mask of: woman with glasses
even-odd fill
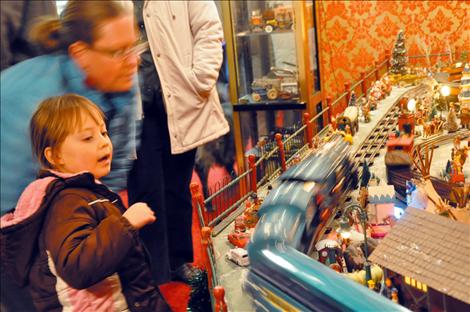
[[[104,181],[113,191],[120,191],[126,188],[127,174],[135,154],[135,123],[137,115],[136,88],[136,77],[139,55],[148,45],[137,42],[138,34],[134,21],[132,1],[84,1],[72,0],[67,3],[60,19],[54,18],[43,20],[32,29],[31,37],[49,54],[24,61],[1,72],[1,215],[15,206],[22,189],[35,178],[37,168],[32,160],[26,131],[30,118],[38,103],[48,97],[71,93],[82,95],[97,104],[105,113],[110,136],[115,148],[111,173]]]

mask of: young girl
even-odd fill
[[[2,266],[21,286],[28,285],[36,308],[40,311],[165,311],[169,309],[159,292],[150,272],[150,263],[137,231],[156,219],[151,209],[144,203],[136,203],[126,210],[119,197],[98,181],[110,172],[113,148],[107,133],[103,114],[97,106],[84,97],[70,94],[47,99],[41,103],[31,119],[30,130],[33,151],[42,169],[38,179],[29,185],[22,194],[15,210],[1,218]]]

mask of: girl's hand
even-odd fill
[[[156,218],[153,211],[149,207],[146,203],[138,202],[140,203],[136,203],[129,207],[123,215],[123,217],[127,219],[130,223],[133,226],[137,229],[140,229],[146,225],[155,222]]]

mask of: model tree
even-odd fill
[[[404,34],[403,30],[400,30],[397,36],[397,38],[393,49],[391,63],[391,73],[396,74],[405,74],[406,72],[406,66],[408,61],[407,54],[406,56],[407,52],[405,45],[405,41]]]

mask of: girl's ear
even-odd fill
[[[55,167],[57,167],[59,164],[59,157],[56,156],[58,155],[55,155],[52,148],[50,147],[46,147],[44,151],[44,155],[48,162]]]

